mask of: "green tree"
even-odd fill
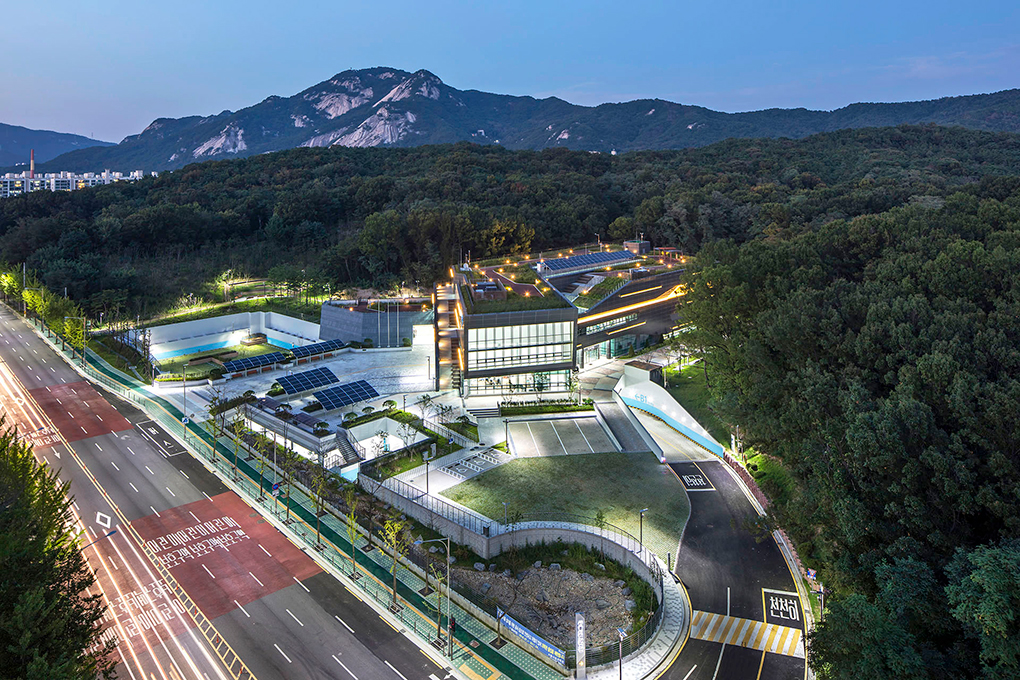
[[[397,599],[397,572],[399,565],[399,561],[407,552],[411,542],[408,534],[406,521],[396,518],[390,518],[385,521],[382,528],[382,536],[384,544],[389,548],[392,557],[391,572],[393,578],[392,587],[392,606],[396,607]]]
[[[14,430],[4,429],[0,437],[0,573],[7,575],[0,582],[0,676],[36,680],[113,676],[115,640],[103,641],[105,610],[100,595],[89,595],[86,591],[95,585],[95,578],[86,563],[76,538],[68,529],[73,521],[69,483],[61,483],[56,472],[36,462],[30,446],[17,440]]]
[[[959,550],[948,568],[949,582],[946,591],[952,615],[973,635],[980,639],[981,659],[985,666],[985,676],[989,678],[1014,678],[1020,675],[1020,540],[1013,539],[997,545],[982,545],[971,551]]]

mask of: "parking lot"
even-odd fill
[[[513,452],[520,457],[531,457],[616,452],[617,448],[598,420],[593,416],[586,416],[556,419],[528,420],[513,421],[509,423],[509,434]]]

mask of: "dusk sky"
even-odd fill
[[[773,107],[831,109],[860,101],[904,101],[997,91],[1020,86],[1020,3],[996,0],[964,2],[897,0],[840,2],[733,0],[718,2],[617,2],[561,0],[557,2],[347,2],[179,1],[172,3],[134,3],[55,0],[47,3],[7,3],[0,21],[0,122],[88,135],[114,142],[140,131],[155,118],[210,114],[252,105],[273,94],[289,96],[346,69],[386,65],[407,70],[428,69],[455,88],[540,97],[555,96],[583,105],[654,97],[731,112]]]

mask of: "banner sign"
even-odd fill
[[[501,620],[503,626],[541,653],[563,666],[567,665],[566,664],[565,652],[535,634],[526,627],[508,615],[501,609],[497,606],[497,618]]]

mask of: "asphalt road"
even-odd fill
[[[695,612],[702,612],[803,630],[803,619],[799,612],[781,607],[795,600],[796,587],[784,557],[770,535],[756,537],[745,524],[758,515],[722,461],[670,463],[687,490],[691,503],[691,515],[680,546],[675,573],[683,580]],[[805,660],[796,656],[773,653],[745,646],[716,642],[691,636],[681,654],[663,677],[674,680],[804,680]]]
[[[259,678],[353,678],[357,680],[409,680],[447,677],[447,673],[281,534],[255,513],[170,437],[153,430],[149,416],[111,394],[96,392],[8,308],[0,306],[0,407],[21,433],[33,440],[37,457],[60,470],[61,479],[69,481],[77,515],[95,544],[84,550],[110,606],[110,632],[117,635],[120,678],[226,678],[219,661],[123,524],[127,521],[164,563],[248,668]],[[67,440],[70,450],[49,426],[51,422]]]

